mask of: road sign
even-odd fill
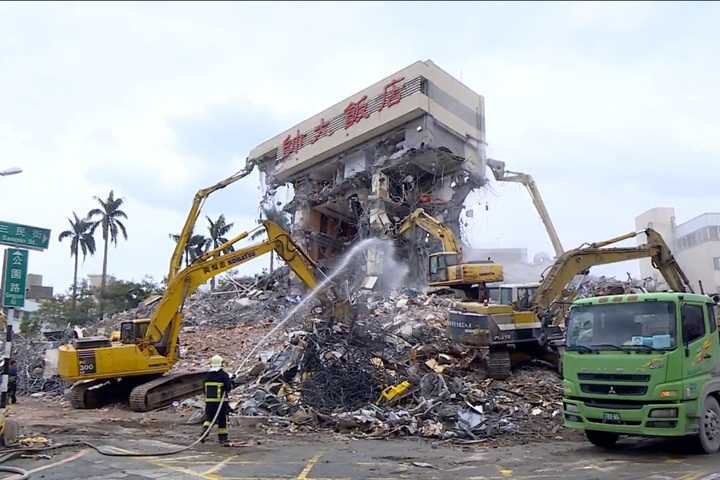
[[[28,251],[23,249],[9,248],[5,250],[3,277],[3,296],[2,303],[3,307],[14,308],[20,308],[24,307],[28,259]]]
[[[32,226],[23,225],[0,221],[0,244],[14,247],[18,247],[41,251],[48,248],[51,232],[51,230]]]

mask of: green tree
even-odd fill
[[[43,326],[48,326],[52,328],[63,328],[69,324],[74,325],[83,325],[95,322],[98,318],[98,305],[94,293],[86,279],[75,285],[76,297],[76,303],[72,301],[73,285],[68,289],[68,293],[55,295],[50,299],[43,301],[37,310],[25,325],[29,332],[40,331]]]
[[[183,256],[186,267],[193,263],[198,258],[204,254],[208,249],[211,241],[202,234],[195,234],[191,232],[190,236],[185,246]],[[180,234],[169,234],[169,238],[177,243],[179,240]]]
[[[107,313],[112,314],[132,309],[138,307],[141,302],[152,295],[160,294],[164,293],[164,288],[158,284],[150,277],[146,276],[140,282],[120,280],[112,280],[108,282],[104,296],[105,303],[107,307]]]
[[[280,209],[274,207],[268,208],[262,207],[260,217],[257,224],[262,224],[264,218],[278,225],[284,230],[288,232],[290,231],[290,222],[286,213]],[[270,251],[270,273],[272,273],[274,268],[274,251]],[[263,230],[259,230],[250,237],[254,240],[267,233]]]
[[[94,237],[92,233],[92,224],[87,218],[81,219],[73,212],[74,219],[67,218],[70,224],[70,229],[59,234],[58,240],[62,242],[66,238],[70,238],[70,255],[75,258],[74,263],[74,271],[72,289],[72,308],[75,312],[77,300],[77,286],[78,264],[79,253],[82,253],[84,262],[88,254],[93,255],[96,250],[96,246]]]
[[[38,320],[36,316],[25,316],[20,323],[20,333],[25,334],[36,334],[40,332],[42,326]]]
[[[128,239],[126,228],[120,219],[128,219],[127,215],[120,209],[124,203],[124,198],[116,198],[112,189],[105,200],[98,197],[93,197],[98,203],[100,207],[91,210],[88,214],[88,218],[92,220],[92,234],[99,226],[101,229],[102,237],[104,242],[103,261],[101,288],[101,300],[100,311],[101,317],[104,312],[102,297],[106,287],[108,246],[111,241],[117,248],[117,241],[120,234],[127,240]]]
[[[220,214],[218,218],[214,222],[208,215],[206,218],[209,224],[208,229],[210,236],[208,237],[209,249],[215,249],[228,242],[226,235],[231,230],[235,223],[227,223],[224,214]],[[216,281],[214,276],[211,279],[211,291],[215,291]],[[223,253],[228,253],[234,251],[234,247],[232,245],[227,248],[223,249]]]

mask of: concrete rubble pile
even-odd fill
[[[344,323],[326,324],[317,319],[308,319],[304,329],[287,333],[284,349],[266,347],[261,355],[262,361],[240,374],[243,384],[234,390],[231,398],[241,419],[251,416],[262,417],[267,428],[285,427],[293,431],[304,429],[327,428],[372,437],[393,435],[404,436],[419,436],[460,443],[510,440],[514,442],[554,438],[561,434],[561,379],[552,369],[534,366],[519,370],[506,382],[487,379],[479,353],[462,350],[444,337],[444,315],[448,301],[435,296],[423,296],[411,291],[393,298],[373,297],[368,302],[369,314],[356,319],[351,329]]]
[[[214,291],[198,291],[190,296],[184,307],[183,332],[193,332],[198,327],[225,327],[240,324],[262,323],[266,319],[283,313],[294,307],[302,299],[297,295],[288,295],[289,268],[283,266],[269,275],[235,278],[223,278]],[[150,318],[161,299],[156,296],[134,309],[116,314],[96,326],[95,332],[101,329],[106,334],[113,330],[119,329],[121,322],[141,318]]]
[[[578,292],[577,298],[581,298],[593,296],[632,293],[640,293],[644,291],[656,291],[659,287],[658,282],[651,279],[634,279],[628,274],[627,280],[623,281],[613,277],[599,276],[601,277],[591,276],[586,276],[582,280],[577,288]]]
[[[21,396],[62,398],[65,389],[69,387],[70,383],[64,381],[57,376],[54,371],[54,365],[47,365],[56,357],[49,353],[54,351],[66,339],[61,336],[44,336],[36,338],[14,333],[12,343],[12,358],[16,360],[18,368],[17,383],[17,394]]]

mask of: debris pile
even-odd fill
[[[48,361],[48,352],[58,347],[59,341],[34,340],[16,333],[13,337],[12,348],[12,358],[16,360],[18,369],[17,382],[17,394],[23,396],[52,396],[61,397],[65,389],[69,387],[71,383],[65,382],[55,375],[51,365],[45,365]]]
[[[259,323],[287,312],[302,300],[299,295],[289,295],[289,268],[283,267],[274,270],[272,274],[260,276],[235,278],[227,277],[222,279],[214,291],[198,291],[191,295],[185,305],[183,325],[186,330],[193,327],[225,327],[234,325]],[[145,301],[137,308],[116,314],[105,321],[97,324],[94,332],[106,334],[119,328],[120,323],[134,319],[151,317],[160,300],[159,295]]]
[[[580,298],[593,296],[634,293],[641,293],[645,291],[656,291],[658,284],[651,278],[639,280],[640,279],[634,279],[628,274],[627,280],[623,281],[613,277],[600,276],[600,277],[590,276],[584,277],[577,288],[578,294],[576,298]]]
[[[477,443],[492,440],[535,440],[558,437],[562,421],[561,380],[555,371],[537,365],[518,370],[511,378],[504,382],[488,379],[479,353],[460,348],[444,337],[444,300],[436,296],[400,295],[371,305],[369,314],[359,318],[349,326],[339,323],[328,325],[318,320],[309,321],[304,331],[295,331],[287,337],[286,348],[240,374],[239,379],[244,383],[233,391],[232,400],[237,400],[236,413],[246,416],[265,416],[269,424],[285,425],[293,430],[300,428],[331,428],[337,431],[350,431],[363,436],[420,436],[461,443]]]

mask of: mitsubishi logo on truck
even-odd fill
[[[616,392],[614,388],[614,386],[610,386],[608,393],[609,394],[616,394]]]

